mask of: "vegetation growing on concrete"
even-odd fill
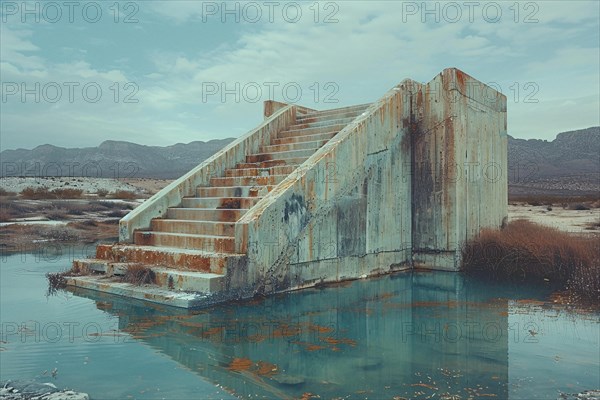
[[[567,293],[569,301],[600,307],[600,237],[576,235],[560,231],[554,228],[538,225],[523,219],[508,223],[502,230],[484,229],[478,238],[468,243],[463,250],[463,268],[467,273],[494,280],[536,282],[548,282]]]
[[[122,278],[123,281],[129,283],[140,286],[146,284],[156,284],[156,278],[155,274],[151,269],[144,266],[140,264],[132,264],[128,266],[126,271]]]

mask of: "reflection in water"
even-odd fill
[[[508,398],[508,348],[512,331],[524,328],[508,325],[508,303],[499,292],[454,273],[399,273],[367,281],[357,281],[338,285],[334,288],[312,289],[241,303],[218,306],[210,309],[190,312],[74,288],[75,294],[96,300],[97,307],[119,318],[119,329],[167,355],[191,370],[239,395],[257,395],[285,398],[335,397],[370,398],[427,398],[435,393],[437,398]]]

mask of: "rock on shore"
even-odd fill
[[[0,381],[0,399],[5,400],[89,400],[88,394],[76,392],[69,390],[61,390],[51,383],[42,383],[26,380],[8,380],[4,381]]]

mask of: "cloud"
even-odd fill
[[[517,82],[522,97],[525,83],[534,82],[539,85],[538,106],[513,100],[509,107],[509,133],[518,136],[534,131],[541,135],[545,129],[597,121],[593,107],[598,101],[582,102],[598,94],[599,49],[597,30],[599,17],[591,11],[598,5],[594,2],[539,2],[537,11],[526,7],[530,2],[519,2],[519,23],[515,23],[509,7],[515,2],[502,3],[503,19],[498,23],[489,23],[478,13],[472,23],[464,18],[456,23],[422,21],[422,15],[404,15],[407,2],[339,2],[327,10],[321,1],[318,15],[310,7],[314,3],[302,3],[302,18],[296,23],[287,23],[279,5],[272,24],[264,18],[257,23],[234,23],[230,15],[227,24],[220,24],[220,15],[211,16],[206,24],[202,22],[201,2],[174,1],[168,2],[143,2],[135,28],[146,35],[161,27],[165,40],[136,42],[113,59],[110,52],[101,53],[90,42],[112,41],[103,29],[88,30],[90,37],[73,37],[60,25],[2,25],[2,79],[29,82],[65,81],[98,82],[104,91],[102,101],[93,104],[85,101],[38,104],[4,103],[2,113],[3,147],[32,146],[46,142],[69,142],[79,146],[96,144],[106,139],[123,139],[151,144],[164,144],[235,136],[246,132],[261,120],[261,102],[270,98],[268,84],[276,81],[274,99],[285,100],[284,84],[296,84],[302,89],[300,104],[321,109],[373,101],[406,77],[426,82],[446,67],[455,66],[485,82],[497,82],[508,96],[513,94],[511,87]],[[254,89],[257,84],[262,90],[259,101],[229,94],[222,103],[222,88]],[[59,58],[50,53],[44,36],[46,32],[64,35]],[[137,103],[123,103],[124,96],[133,92],[124,88],[126,82],[135,83]],[[522,19],[533,10],[539,23],[525,24]],[[220,92],[207,98],[206,86],[215,84]],[[323,18],[333,12],[336,23],[324,23]],[[327,95],[338,103],[324,103]],[[574,119],[568,112],[580,114]],[[113,98],[118,88],[118,102]],[[564,122],[547,124],[558,119]]]

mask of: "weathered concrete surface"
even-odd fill
[[[460,265],[460,250],[466,241],[476,236],[485,227],[498,228],[507,216],[508,197],[507,166],[506,97],[457,69],[446,69],[425,86],[420,86],[417,92],[417,106],[412,115],[413,125],[412,181],[413,261],[415,267],[458,270]]]
[[[317,283],[356,278],[409,267],[411,254],[410,181],[402,179],[403,160],[410,160],[410,144],[409,125],[406,118],[410,113],[413,98],[407,90],[410,81],[405,81],[367,109],[314,154],[298,169],[260,201],[236,223],[236,253],[248,253],[248,286],[260,292],[270,292],[313,285]]]
[[[135,229],[146,229],[150,227],[152,219],[162,217],[168,208],[179,205],[184,197],[193,195],[198,186],[207,186],[213,177],[223,176],[225,170],[232,168],[237,164],[245,160],[246,155],[257,152],[261,146],[270,144],[271,137],[294,122],[296,110],[292,105],[278,110],[264,121],[261,125],[229,144],[220,151],[180,178],[170,184],[121,219],[119,226],[119,242],[132,242]]]
[[[119,263],[141,263],[158,271],[173,269],[219,275],[208,279],[195,275],[192,287],[203,288],[202,295],[223,300],[301,288],[321,283],[366,277],[414,267],[450,270],[459,269],[461,246],[485,227],[499,227],[507,216],[507,169],[506,98],[498,92],[456,69],[446,69],[426,85],[406,79],[374,103],[322,111],[270,101],[265,103],[265,122],[160,192],[121,221],[121,244],[98,248],[96,260],[75,261],[79,269],[104,269],[110,275]],[[119,286],[109,291],[140,298]],[[154,290],[175,290],[173,285],[166,287],[164,278]],[[92,287],[89,282],[79,280],[72,283]],[[107,282],[93,287],[103,291]]]

